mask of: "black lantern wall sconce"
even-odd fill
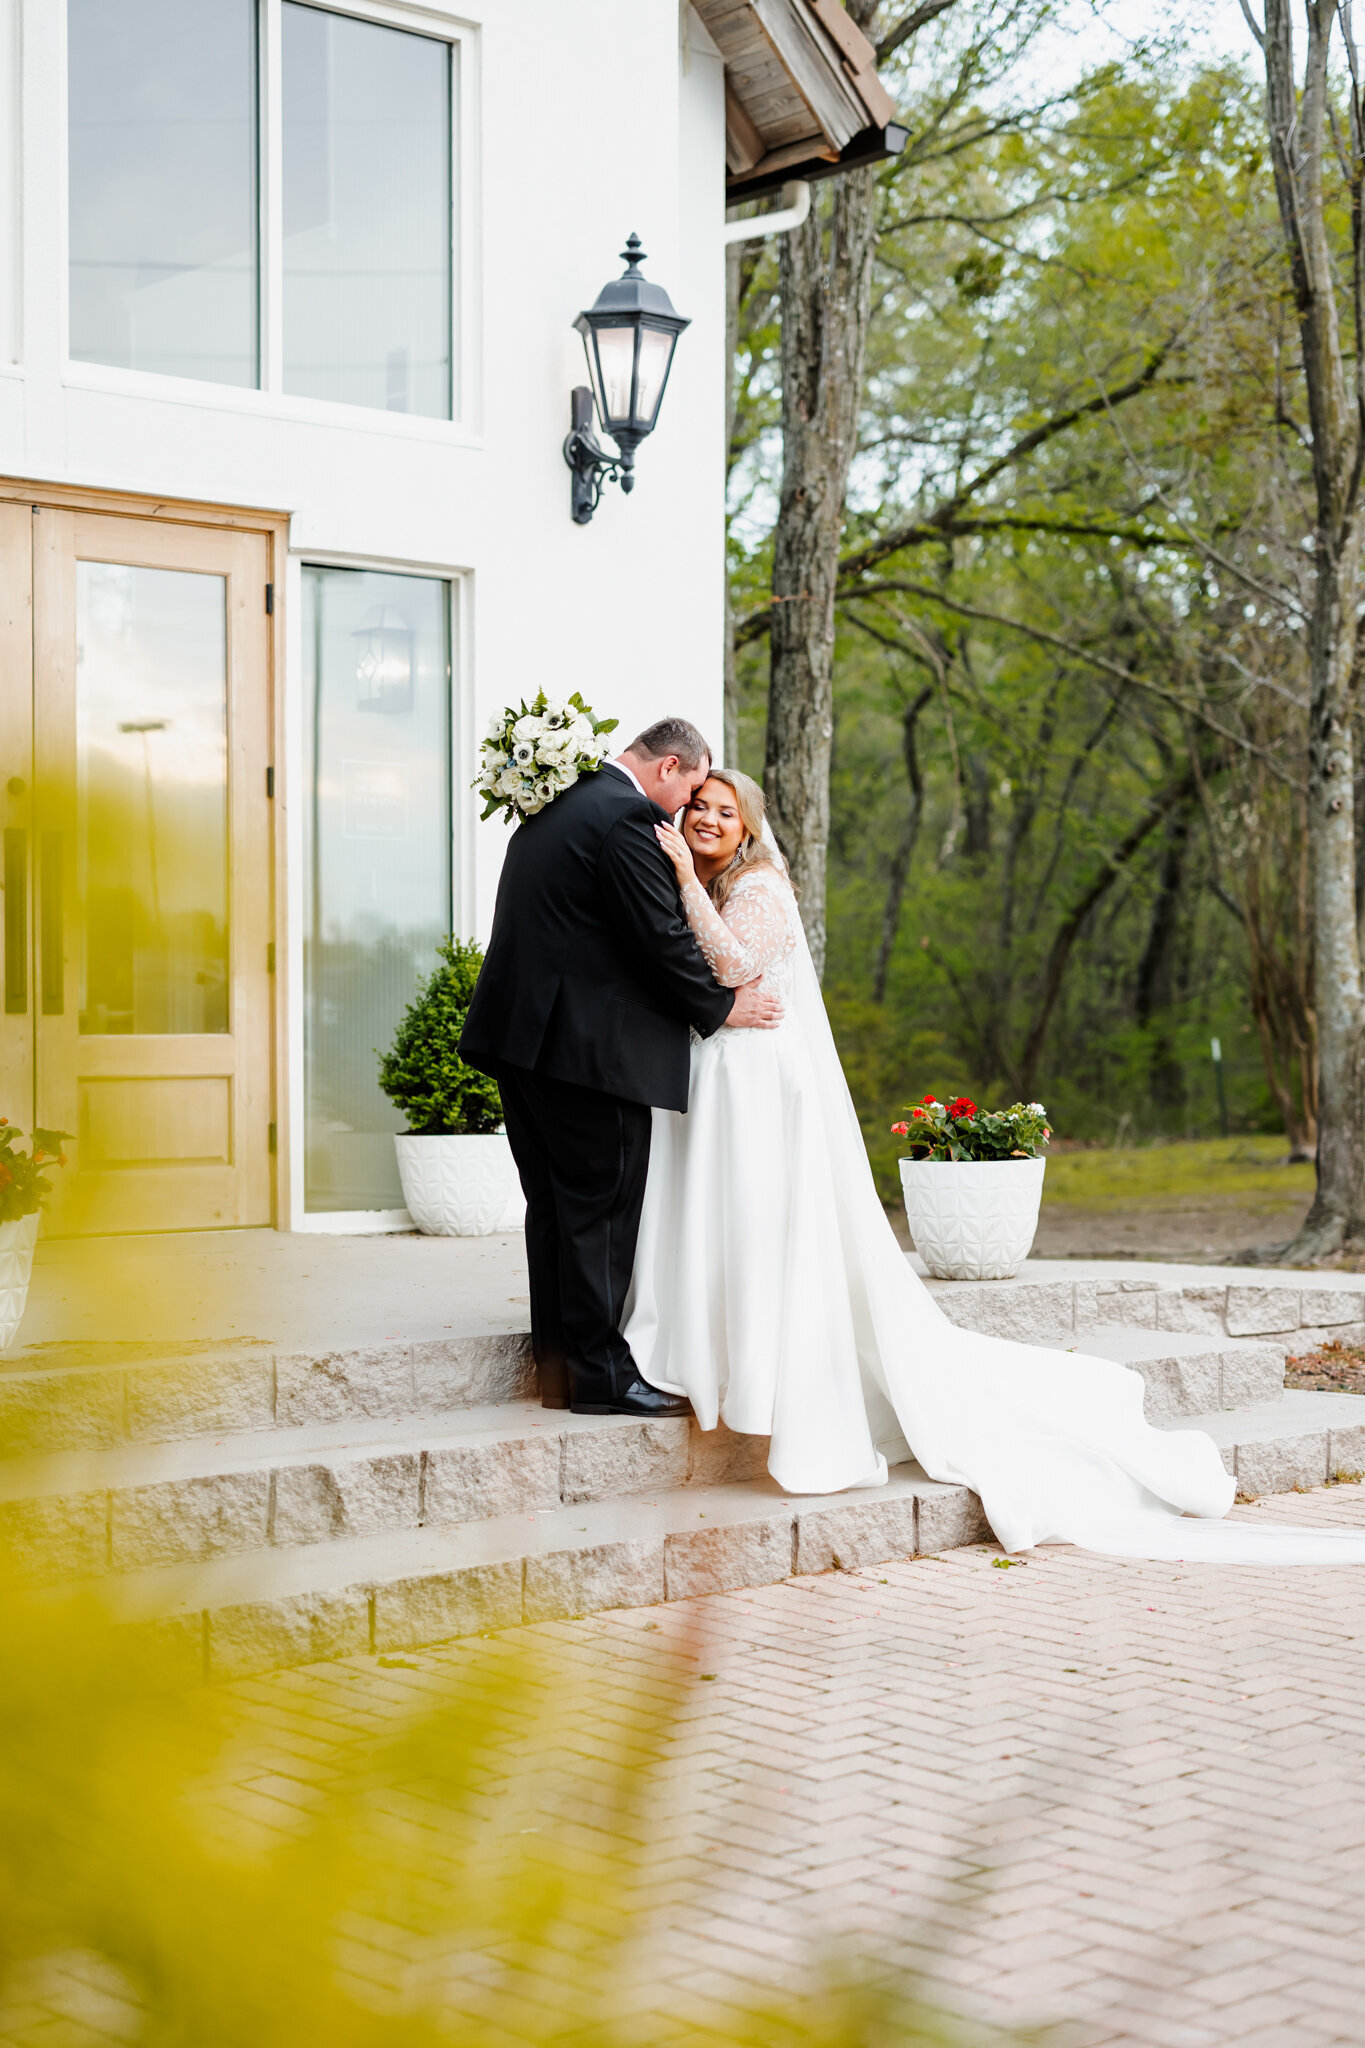
[[[654,430],[678,337],[691,320],[676,313],[665,290],[638,273],[645,255],[638,236],[632,233],[622,254],[627,271],[603,287],[591,309],[581,312],[574,324],[584,342],[592,388],[577,386],[571,394],[571,427],[562,452],[573,474],[571,488],[572,517],[577,524],[590,522],[606,482],[615,479],[627,494],[633,489],[635,452],[640,442]],[[617,444],[617,453],[606,453],[593,434],[594,402],[601,425]]]

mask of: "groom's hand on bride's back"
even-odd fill
[[[783,1006],[777,996],[762,989],[760,982],[755,981],[739,988],[733,1005],[725,1023],[728,1028],[774,1028],[783,1021]]]

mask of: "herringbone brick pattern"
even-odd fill
[[[683,1678],[664,1767],[628,1849],[635,1900],[653,1914],[652,1950],[635,1999],[645,2039],[666,2041],[760,1979],[795,1982],[832,1940],[926,1973],[946,2004],[984,2024],[1054,2024],[1069,2048],[1311,2048],[1365,2037],[1365,1572],[1344,1567],[1275,1569],[1114,1562],[1059,1548],[1002,1568],[991,1546],[451,1644],[379,1664],[372,1657],[278,1673],[233,1688],[240,1747],[213,1799],[231,1826],[287,1830],[323,1785],[455,1680],[485,1683],[529,1645],[547,1651],[560,1678],[539,1693],[513,1695],[498,1725],[486,1807],[509,1842],[536,1828],[582,1847],[594,1842],[608,1766],[622,1748],[649,1750],[631,1703]],[[1347,1485],[1238,1509],[1245,1518],[1365,1526],[1365,1490]],[[365,1936],[352,1965],[384,1986],[434,1962],[425,1936],[388,1924]],[[420,1817],[420,1794],[393,1787],[394,1809]]]

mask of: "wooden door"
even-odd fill
[[[35,1121],[73,1134],[48,1227],[58,1233],[184,1230],[271,1221],[271,865],[267,765],[270,757],[268,539],[260,533],[122,517],[83,509],[23,508],[32,530],[34,772],[28,850],[32,965],[28,993],[34,1051]]]

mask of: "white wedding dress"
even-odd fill
[[[929,1477],[973,1488],[1000,1543],[1011,1552],[1054,1540],[1125,1556],[1259,1562],[1365,1562],[1365,1532],[1290,1530],[1224,1522],[1235,1492],[1215,1444],[1198,1430],[1155,1428],[1144,1419],[1141,1375],[1109,1361],[975,1334],[951,1324],[907,1262],[878,1197],[793,896],[780,867],[755,867],[738,879],[721,917],[695,882],[683,897],[716,980],[731,987],[760,979],[784,1001],[784,1022],[774,1030],[722,1029],[693,1045],[688,1114],[654,1110],[650,1167],[624,1332],[641,1375],[654,1386],[689,1397],[700,1426],[771,1436],[769,1471],[792,1494],[824,1493],[885,1482],[888,1466],[914,1457]]]

